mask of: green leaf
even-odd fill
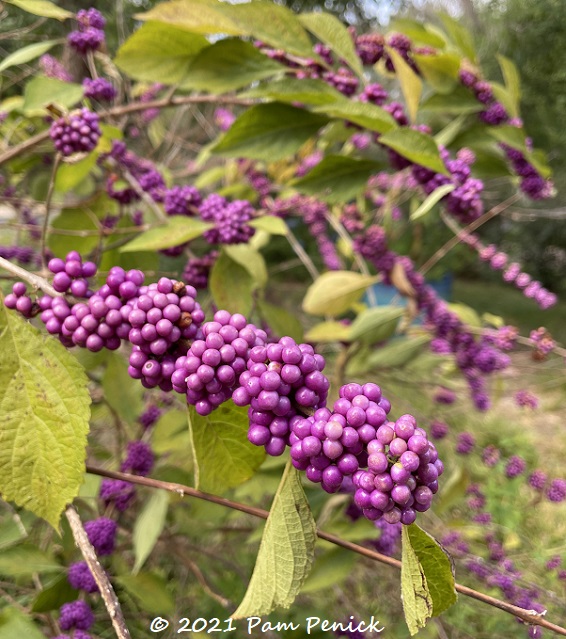
[[[267,615],[277,607],[289,608],[300,591],[312,565],[316,538],[316,526],[301,484],[299,472],[288,462],[275,496],[264,531],[254,569],[246,594],[237,609],[231,616],[236,619],[254,615]]]
[[[87,387],[87,378],[78,362],[56,339],[44,335],[15,313],[5,310],[2,299],[0,314],[0,351],[2,355],[2,366],[0,370],[0,491],[5,500],[12,501],[46,520],[56,528],[64,507],[76,496],[83,480],[85,456],[90,414],[90,398]]]
[[[10,4],[12,4],[31,14],[49,18],[54,18],[61,21],[74,17],[74,13],[70,12],[46,0],[5,0]]]
[[[317,38],[332,49],[340,61],[343,59],[358,76],[363,76],[363,68],[359,57],[356,52],[352,37],[340,20],[333,15],[325,12],[311,13],[303,13],[298,15],[300,22]]]
[[[433,604],[432,597],[428,588],[427,581],[423,568],[412,546],[407,526],[402,526],[402,551],[401,584],[402,600],[405,619],[411,636],[415,635],[420,628],[424,628],[427,621],[431,618],[433,611]]]
[[[514,118],[519,117],[519,104],[513,97],[508,89],[508,88],[497,82],[492,82],[490,83],[495,99],[502,104],[509,115]]]
[[[128,424],[134,424],[141,413],[143,409],[143,400],[144,388],[140,385],[138,380],[134,380],[129,376],[127,360],[120,354],[113,352],[108,352],[108,362],[102,380],[102,385],[104,392],[104,396],[109,405],[117,414],[121,418]]]
[[[152,551],[165,525],[169,501],[169,493],[164,490],[154,490],[145,504],[134,525],[133,532],[133,544],[135,559],[133,574],[138,573],[141,568]]]
[[[262,104],[250,108],[237,118],[231,127],[220,139],[213,148],[213,152],[232,157],[245,157],[270,162],[283,159],[293,154],[312,136],[323,126],[328,122],[327,118],[286,104],[276,102],[268,104]]]
[[[181,84],[182,88],[190,88],[220,94],[246,86],[255,81],[270,77],[284,70],[283,66],[261,53],[250,43],[235,39],[226,39],[218,42],[200,52],[191,62],[187,75]]]
[[[15,608],[7,606],[0,611],[0,639],[11,639],[23,637],[27,639],[45,639],[45,635],[31,619]]]
[[[237,245],[227,245],[222,249],[232,260],[241,266],[246,269],[259,288],[264,288],[267,283],[268,278],[267,269],[263,256],[256,250],[250,246],[245,244],[239,244]]]
[[[42,76],[36,76],[26,84],[24,92],[24,103],[22,108],[25,114],[30,114],[37,111],[43,111],[47,105],[52,104],[65,109],[70,108],[77,104],[83,98],[83,87],[77,84],[66,82],[53,78]]]
[[[281,80],[277,80],[261,85],[242,94],[242,97],[251,98],[261,98],[265,97],[282,102],[290,103],[299,102],[308,105],[321,105],[335,103],[344,99],[342,94],[322,80],[305,78],[306,79],[286,78]]]
[[[332,317],[338,316],[350,309],[368,287],[378,281],[379,276],[368,276],[358,273],[347,271],[330,271],[319,276],[308,289],[303,302],[303,311],[313,315],[328,315]]]
[[[356,561],[356,554],[340,548],[325,553],[316,559],[313,565],[312,569],[301,590],[301,593],[308,593],[320,591],[338,585],[351,575]]]
[[[483,108],[483,105],[477,101],[471,92],[463,86],[457,86],[453,91],[445,95],[439,93],[433,94],[421,104],[421,111],[442,112],[446,114],[464,114],[480,112]]]
[[[254,219],[247,224],[259,230],[262,230],[272,235],[279,235],[286,236],[288,231],[287,225],[284,220],[276,216],[270,215],[266,215]]]
[[[248,407],[237,407],[231,400],[216,408],[209,416],[200,416],[192,406],[187,407],[195,465],[195,487],[206,492],[221,493],[250,479],[265,459],[265,450],[248,442],[247,435],[249,426]]]
[[[397,128],[397,124],[391,115],[386,111],[380,107],[372,104],[359,102],[354,102],[343,98],[342,101],[319,106],[315,110],[316,112],[323,113],[333,118],[341,118],[347,120],[371,131],[375,131],[381,133],[386,133]]]
[[[449,175],[449,174],[441,158],[437,144],[432,137],[419,131],[407,128],[398,128],[398,129],[380,137],[379,143],[393,149],[401,155],[415,163],[442,174]]]
[[[367,370],[379,368],[390,368],[402,366],[410,361],[420,353],[425,345],[430,341],[430,337],[425,335],[411,337],[403,337],[395,339],[386,345],[372,352],[367,358]]]
[[[177,28],[172,25],[155,22],[148,22],[130,36],[118,51],[114,63],[129,76],[138,80],[168,84],[175,84],[186,78],[190,63],[201,50],[210,45],[207,39],[200,35],[190,33],[183,29]]]
[[[175,609],[175,601],[173,596],[167,588],[167,583],[164,578],[154,573],[146,572],[140,573],[133,575],[123,575],[116,578],[117,583],[125,589],[141,606],[148,613],[163,615],[172,614]]]
[[[446,41],[440,35],[429,30],[431,26],[409,18],[393,18],[391,25],[391,29],[404,34],[409,37],[412,41],[438,48],[444,48]]]
[[[63,567],[58,563],[49,554],[30,544],[24,544],[15,546],[0,552],[0,574],[9,577],[31,576],[35,573],[60,572],[63,571]]]
[[[461,115],[454,118],[440,131],[434,136],[435,141],[440,145],[449,146],[463,129],[464,125],[468,123],[468,119],[466,115]]]
[[[411,524],[408,528],[408,540],[424,572],[428,589],[433,605],[432,616],[438,616],[457,601],[457,594],[455,589],[454,570],[451,559],[434,538],[415,524]]]
[[[351,326],[342,323],[338,321],[327,321],[315,325],[306,333],[305,338],[307,342],[334,342],[338,341],[343,342],[347,342],[351,341]]]
[[[89,200],[88,204],[75,208],[64,208],[58,216],[52,222],[52,229],[70,230],[75,231],[79,230],[94,231],[92,235],[84,237],[76,236],[71,237],[54,232],[50,234],[48,244],[55,255],[63,257],[72,249],[76,250],[83,254],[87,253],[97,247],[99,240],[96,232],[98,228],[93,218],[97,216],[98,212],[102,213],[102,207],[110,213],[114,210],[106,194],[95,200]]]
[[[50,583],[43,588],[34,599],[32,607],[32,612],[37,613],[48,612],[60,608],[63,604],[77,599],[78,592],[70,585],[66,573],[63,573]]]
[[[196,218],[181,216],[171,216],[161,225],[142,233],[133,240],[121,248],[121,252],[144,251],[153,251],[177,246],[201,236],[208,230],[214,228],[214,224],[204,222]]]
[[[51,49],[55,45],[61,42],[60,40],[49,40],[37,43],[26,46],[5,57],[3,61],[0,64],[0,72],[12,66],[24,64],[42,55]]]
[[[410,221],[415,221],[425,216],[440,200],[451,192],[457,187],[453,184],[446,184],[439,187],[432,192],[427,197],[415,211],[410,216]]]
[[[417,115],[419,103],[421,98],[423,85],[422,81],[409,65],[403,58],[399,52],[393,48],[387,47],[387,52],[392,60],[396,75],[399,81],[409,116],[411,122],[415,123]]]
[[[340,155],[328,155],[305,176],[292,182],[292,186],[302,193],[317,195],[321,198],[331,203],[344,203],[353,199],[364,190],[371,175],[379,171],[381,164],[370,160],[362,160]]]
[[[440,18],[447,34],[453,43],[471,62],[476,63],[476,52],[472,34],[467,28],[463,26],[462,22],[455,19],[445,13],[441,13]]]
[[[474,328],[482,328],[482,321],[478,313],[474,309],[467,305],[458,303],[449,303],[447,305],[450,311],[456,314],[462,322]]]
[[[365,344],[373,344],[381,342],[392,336],[397,327],[398,321],[405,311],[403,307],[387,306],[381,306],[368,309],[359,314],[350,327],[350,337],[351,341],[359,341]]]
[[[232,313],[241,313],[247,316],[251,310],[253,301],[252,294],[255,288],[254,281],[248,270],[233,260],[226,252],[222,251],[212,267],[209,279],[209,289],[218,308],[225,309]]]
[[[260,315],[270,328],[275,335],[280,338],[284,336],[288,336],[294,339],[298,343],[303,342],[303,331],[302,326],[297,317],[279,306],[278,307],[263,300],[258,302],[258,308]]]
[[[413,57],[424,78],[437,93],[450,93],[458,84],[458,75],[461,63],[461,56],[454,53],[438,53],[434,55],[425,55],[413,54]]]
[[[267,2],[258,2],[234,5],[213,0],[175,0],[171,2],[164,2],[147,12],[136,16],[140,20],[151,20],[172,24],[179,28],[203,34],[222,34],[252,36],[276,48],[298,55],[312,57],[312,47],[308,36],[293,13],[284,7]]]
[[[520,77],[516,65],[508,58],[500,54],[496,54],[504,79],[505,85],[514,104],[518,105],[521,97],[520,84]]]
[[[96,165],[97,157],[97,153],[93,152],[77,162],[69,163],[62,163],[58,168],[55,181],[55,190],[60,193],[68,193],[83,182],[91,172]]]

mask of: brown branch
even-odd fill
[[[26,281],[37,289],[41,289],[46,293],[52,296],[60,296],[61,294],[55,290],[47,280],[24,269],[12,263],[4,258],[0,257],[0,267]]]
[[[471,233],[487,222],[503,212],[520,198],[520,194],[515,194],[506,200],[492,208],[479,218],[461,230],[456,224],[453,228],[448,221],[449,217],[443,218],[446,224],[450,226],[455,235],[436,251],[418,271],[423,274],[427,272],[452,249]]]
[[[70,525],[75,542],[82,554],[98,586],[102,598],[111,620],[118,639],[131,639],[121,608],[119,601],[105,571],[102,567],[92,545],[89,540],[80,518],[75,508],[70,504],[65,511],[66,517]]]
[[[139,112],[149,109],[155,108],[160,109],[173,107],[181,105],[190,104],[210,103],[231,105],[250,106],[258,103],[254,100],[247,100],[242,98],[210,95],[200,95],[198,96],[190,96],[168,97],[142,103],[136,102],[111,108],[98,114],[101,119],[111,118],[116,116]],[[41,143],[49,137],[49,129],[46,130],[11,148],[0,155],[0,165],[6,162]]]
[[[87,465],[86,469],[88,473],[110,478],[121,480],[148,487],[170,491],[182,496],[190,496],[233,509],[263,519],[267,519],[269,515],[268,511],[197,490],[181,484],[163,481],[95,467]],[[539,614],[513,605],[467,587],[460,584],[455,584],[456,591],[464,595],[513,615],[528,624],[542,626],[562,636],[566,636],[566,628],[559,626],[548,621]],[[333,544],[384,564],[400,569],[402,565],[400,561],[343,539],[334,535],[317,529],[317,536]]]

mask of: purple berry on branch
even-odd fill
[[[50,136],[56,149],[65,157],[71,156],[76,153],[87,153],[91,151],[95,148],[102,133],[100,128],[98,115],[86,108],[82,108],[81,110],[75,111],[66,116],[62,116],[53,122],[50,128]]]

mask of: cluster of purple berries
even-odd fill
[[[84,97],[101,102],[112,102],[117,95],[117,91],[110,81],[104,78],[100,77],[95,79],[87,78],[83,79]]]
[[[212,268],[218,257],[218,251],[214,250],[200,257],[190,257],[185,265],[183,273],[183,280],[191,282],[192,286],[197,290],[206,289],[208,285],[209,276]]]
[[[95,148],[102,133],[100,128],[98,115],[86,108],[72,112],[68,115],[62,116],[53,122],[50,128],[50,136],[56,149],[65,157],[71,156],[75,153],[90,152]]]
[[[45,54],[39,58],[39,62],[41,69],[45,76],[67,82],[72,82],[72,76],[61,62],[49,54]]]
[[[161,278],[158,282],[140,288],[130,307],[127,319],[131,328],[128,334],[128,340],[133,346],[129,361],[128,373],[134,378],[141,380],[142,385],[147,388],[159,387],[166,392],[172,389],[171,378],[175,370],[176,357],[187,351],[190,341],[195,338],[205,317],[201,307],[196,300],[196,288],[167,278]]]
[[[314,353],[312,346],[305,344],[297,344],[291,337],[282,337],[277,343],[256,346],[250,350],[246,368],[239,376],[239,386],[233,391],[232,398],[235,404],[241,406],[250,405],[248,412],[250,422],[248,438],[255,445],[264,446],[268,454],[276,456],[281,455],[289,444],[293,418],[298,415],[305,415],[324,406],[329,388],[329,381],[322,372],[326,363],[323,357]]]
[[[68,42],[71,47],[83,55],[90,51],[97,50],[103,44],[105,39],[104,28],[106,21],[100,12],[94,8],[90,8],[87,10],[79,10],[76,16],[78,24],[78,30],[71,32],[68,36]]]
[[[425,431],[417,427],[415,419],[410,415],[403,415],[395,423],[387,419],[391,406],[377,385],[369,383],[362,386],[352,383],[340,388],[340,397],[334,404],[332,412],[327,408],[318,409],[311,417],[294,416],[291,423],[291,458],[294,466],[305,471],[311,481],[319,483],[326,492],[333,493],[340,489],[345,478],[351,478],[356,489],[354,500],[366,518],[374,521],[382,518],[391,524],[400,522],[407,525],[415,521],[417,511],[424,512],[430,507],[433,495],[438,489],[438,478],[444,469],[435,447],[428,439]]]
[[[199,208],[200,215],[203,220],[214,223],[216,227],[205,232],[204,237],[206,241],[212,244],[230,244],[245,243],[255,234],[255,229],[247,224],[255,214],[255,210],[247,200],[236,200],[229,202],[219,194],[211,194],[203,201]]]
[[[197,412],[202,415],[207,415],[221,404],[229,399],[241,375],[245,370],[252,348],[265,344],[267,337],[264,331],[247,322],[246,318],[240,314],[231,314],[227,311],[219,310],[214,314],[214,320],[203,324],[198,338],[193,341],[186,355],[178,358],[175,363],[175,370],[171,378],[173,389],[180,393],[184,393],[188,404],[194,405]]]

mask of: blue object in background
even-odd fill
[[[407,302],[407,298],[403,297],[394,286],[381,283],[376,283],[371,288],[373,291],[377,306],[393,305],[400,306],[406,306]],[[454,277],[452,273],[446,273],[442,278],[428,281],[427,282],[441,298],[447,301],[451,301],[453,288]],[[372,307],[373,305],[366,292],[362,300],[367,306]]]

